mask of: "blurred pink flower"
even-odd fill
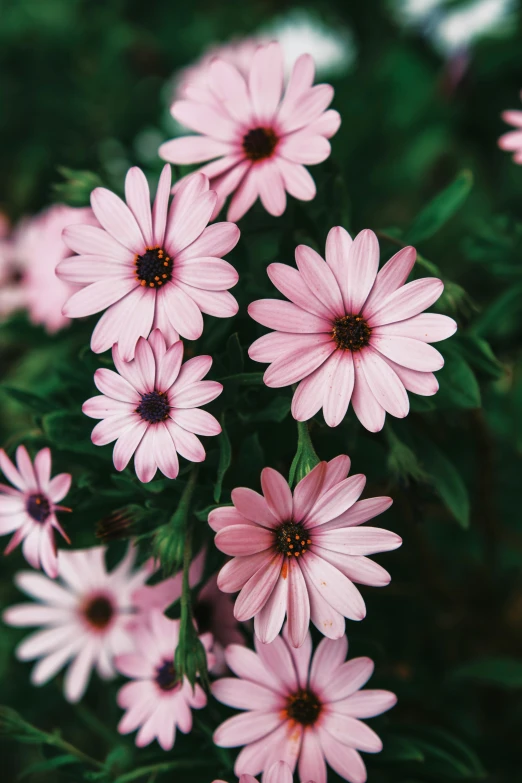
[[[43,685],[70,661],[64,680],[64,691],[67,701],[76,702],[84,695],[93,667],[103,679],[111,679],[115,674],[113,663],[114,655],[134,650],[134,640],[126,627],[135,609],[130,596],[148,577],[152,570],[150,563],[133,572],[136,549],[130,545],[125,556],[112,573],[107,572],[105,562],[105,546],[60,553],[58,566],[61,585],[41,575],[31,572],[19,572],[14,579],[19,588],[39,602],[12,606],[4,612],[3,619],[9,625],[24,627],[42,625],[43,629],[32,634],[18,646],[16,653],[20,660],[41,659],[32,671],[31,680],[34,685]]]
[[[180,71],[176,80],[175,99],[190,99],[191,88],[207,90],[210,66],[215,59],[219,59],[235,67],[243,77],[247,77],[256,51],[261,43],[269,43],[258,38],[246,38],[212,46],[193,64]]]
[[[259,197],[265,209],[272,215],[280,216],[286,209],[286,191],[299,200],[312,200],[316,192],[315,184],[305,165],[322,163],[330,154],[329,138],[337,132],[340,122],[339,112],[327,109],[333,97],[333,88],[328,84],[314,85],[314,61],[310,55],[303,55],[296,61],[283,97],[283,54],[278,42],[257,47],[247,78],[226,60],[214,59],[208,70],[208,87],[188,85],[185,100],[175,101],[171,110],[174,118],[198,134],[175,139],[164,143],[159,150],[160,157],[171,162],[181,164],[207,163],[199,170],[209,177],[218,197],[213,214],[217,215],[229,195],[233,194],[228,210],[228,219],[236,221],[242,217]]]
[[[352,783],[365,783],[367,770],[357,750],[373,753],[382,750],[382,742],[372,729],[359,720],[379,715],[396,704],[395,694],[381,690],[359,691],[373,673],[374,665],[371,659],[362,657],[345,662],[348,645],[346,635],[337,640],[323,639],[317,648],[310,665],[312,642],[308,633],[304,645],[297,650],[288,643],[285,630],[283,637],[279,636],[270,644],[255,642],[257,654],[244,647],[232,645],[226,650],[227,665],[239,678],[223,678],[212,684],[212,694],[220,701],[232,707],[247,711],[225,721],[214,733],[214,742],[221,747],[245,746],[236,759],[235,774],[257,775],[279,761],[285,761],[293,772],[297,763],[301,783],[312,780],[318,783],[327,783],[326,762],[339,775]]]
[[[100,394],[83,403],[82,411],[91,418],[102,419],[94,428],[91,436],[94,445],[105,445],[115,440],[113,459],[116,469],[121,472],[127,465],[133,454],[136,473],[140,481],[149,483],[158,469],[169,478],[176,478],[179,470],[178,452],[193,463],[205,460],[205,449],[196,435],[218,435],[222,428],[213,415],[198,408],[219,396],[223,387],[219,382],[201,380],[208,372],[213,361],[210,356],[193,357],[182,366],[183,342],[178,340],[167,350],[163,334],[156,328],[147,340],[139,337],[134,360],[123,361],[118,344],[113,347],[113,359],[118,373],[106,368],[99,368],[93,377]]]
[[[136,652],[116,656],[115,665],[119,672],[133,679],[119,690],[117,698],[118,705],[126,711],[118,726],[118,731],[126,735],[140,727],[135,744],[141,748],[151,743],[155,738],[164,750],[171,750],[175,741],[176,726],[184,733],[189,733],[192,728],[191,709],[200,709],[206,706],[207,698],[200,685],[196,684],[193,690],[188,680],[178,681],[174,663],[174,655],[178,644],[180,621],[167,619],[160,611],[151,610],[146,624],[141,624],[134,638]],[[200,638],[208,654],[211,643],[211,634],[204,634]]]
[[[54,333],[71,323],[69,318],[62,314],[62,309],[66,301],[80,286],[67,283],[56,275],[56,268],[59,262],[69,255],[69,251],[61,235],[66,226],[84,224],[91,226],[99,226],[90,208],[76,208],[58,204],[50,207],[38,215],[23,222],[18,229],[17,244],[19,254],[25,257],[25,274],[23,282],[30,319],[33,323],[43,325],[49,333]]]
[[[357,501],[367,480],[361,473],[346,479],[350,466],[350,458],[342,455],[328,462],[320,462],[296,487],[293,494],[283,476],[272,468],[265,468],[261,475],[262,495],[248,488],[235,488],[232,493],[233,506],[214,509],[209,516],[209,524],[216,533],[216,548],[233,558],[221,570],[218,576],[218,587],[225,592],[240,592],[233,611],[237,620],[244,621],[254,617],[255,633],[263,643],[269,643],[277,636],[287,615],[289,640],[293,646],[300,647],[306,640],[310,619],[322,634],[334,639],[339,638],[345,631],[345,619],[362,620],[366,612],[364,601],[353,582],[376,586],[387,585],[390,580],[389,573],[365,556],[395,549],[403,543],[398,535],[379,528],[358,526],[388,509],[392,501],[386,496]]]
[[[4,451],[0,448],[0,469],[14,487],[0,483],[0,535],[14,533],[5,551],[6,555],[11,553],[18,544],[23,541],[22,550],[25,558],[33,568],[42,568],[50,578],[55,578],[58,573],[57,553],[54,535],[55,528],[69,544],[69,539],[56,517],[56,510],[71,511],[57,504],[68,494],[71,482],[71,475],[67,473],[58,474],[51,479],[51,453],[48,447],[37,452],[33,465],[25,447],[21,444],[16,451],[16,468]]]
[[[220,257],[237,245],[240,233],[236,225],[221,222],[207,227],[218,196],[209,189],[208,177],[198,173],[184,180],[169,207],[171,172],[167,164],[161,175],[152,212],[148,183],[142,171],[136,167],[129,169],[125,184],[126,203],[106,188],[96,188],[91,195],[91,204],[102,229],[84,225],[65,228],[64,239],[69,248],[81,255],[68,258],[59,264],[58,273],[63,280],[85,286],[66,302],[63,311],[67,317],[83,317],[106,310],[95,327],[91,340],[91,349],[98,354],[118,343],[121,357],[127,361],[133,358],[139,336],[146,338],[152,329],[160,328],[169,346],[181,336],[190,339],[199,339],[203,330],[202,312],[219,317],[230,317],[238,311],[237,301],[227,290],[239,280],[235,269]]]
[[[217,576],[213,574],[199,590],[193,599],[192,609],[200,633],[211,633],[213,638],[212,651],[215,661],[211,670],[214,675],[223,674],[226,670],[224,650],[227,645],[232,643],[243,644],[244,640],[233,613],[233,602],[230,596],[220,591],[217,585]],[[144,616],[154,608],[162,612],[180,598],[182,590],[182,571],[154,585],[141,587],[133,597],[135,603],[142,611]],[[192,561],[189,572],[189,581],[191,588],[196,587],[202,580],[206,554],[204,547]]]
[[[27,296],[24,284],[25,271],[27,261],[20,245],[20,228],[28,221],[22,221],[19,228],[11,234],[9,223],[5,215],[1,212],[0,217],[0,318],[4,319],[14,312],[26,308],[27,304]]]
[[[256,340],[249,349],[249,355],[255,361],[272,363],[263,376],[267,386],[278,388],[300,382],[292,400],[292,415],[299,421],[309,420],[322,408],[327,426],[336,427],[345,417],[350,401],[361,424],[373,433],[382,429],[386,412],[398,418],[404,418],[409,412],[408,391],[427,396],[437,393],[438,383],[433,373],[444,365],[443,356],[428,343],[447,339],[457,328],[454,320],[444,315],[422,312],[439,298],[443,290],[443,282],[434,278],[423,278],[404,284],[417,258],[414,247],[405,247],[393,256],[379,271],[379,245],[376,235],[370,230],[361,231],[353,241],[343,227],[333,227],[327,236],[326,261],[311,248],[301,245],[296,248],[295,255],[298,269],[279,263],[268,265],[268,274],[273,283],[291,302],[265,298],[250,304],[248,311],[253,319],[275,331]]]
[[[279,761],[272,765],[267,771],[263,777],[264,783],[293,783],[293,775],[291,770],[287,763],[283,761]],[[240,775],[239,779],[239,783],[258,783],[257,779],[248,773]],[[216,780],[212,783],[226,783],[226,781]],[[306,783],[314,783],[314,781],[309,781]]]
[[[498,146],[503,150],[513,152],[513,161],[517,164],[522,165],[522,110],[507,110],[502,113],[502,119],[507,123],[514,126],[515,130],[510,131],[501,136],[498,141]]]

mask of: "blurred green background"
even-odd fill
[[[404,537],[402,550],[379,558],[394,578],[386,590],[363,589],[369,617],[347,628],[352,655],[369,654],[377,663],[372,685],[396,691],[400,704],[373,724],[384,740],[384,753],[366,758],[371,783],[443,783],[458,780],[512,783],[521,778],[522,684],[522,523],[520,512],[522,427],[522,169],[497,147],[503,109],[519,108],[522,85],[522,24],[518,2],[327,0],[299,5],[283,2],[170,2],[163,0],[0,0],[0,207],[13,222],[56,201],[87,205],[90,188],[99,181],[120,193],[128,166],[141,165],[154,183],[161,168],[156,148],[178,131],[168,112],[174,74],[197,59],[211,44],[283,29],[290,53],[310,49],[321,63],[320,79],[334,84],[342,125],[327,163],[312,169],[319,195],[310,205],[292,201],[282,219],[271,218],[258,206],[241,221],[242,241],[229,258],[240,272],[238,317],[225,322],[207,318],[204,336],[187,350],[215,355],[214,378],[261,370],[246,357],[246,348],[261,331],[245,314],[249,301],[274,294],[264,270],[272,260],[291,262],[295,245],[303,241],[322,250],[328,229],[340,223],[354,233],[367,226],[380,233],[383,261],[402,243],[413,242],[423,258],[415,275],[440,274],[447,287],[438,308],[459,320],[459,335],[439,346],[447,359],[436,398],[412,398],[412,413],[405,421],[390,420],[378,436],[365,432],[352,415],[333,432],[318,415],[310,430],[321,459],[349,452],[354,471],[368,474],[367,495],[390,494],[396,502],[381,523]],[[145,510],[139,533],[166,521],[183,487],[183,477],[167,486],[157,478],[148,489],[139,485],[129,468],[117,482],[111,473],[111,448],[90,445],[91,423],[81,415],[81,402],[93,393],[92,371],[110,358],[92,356],[87,346],[95,319],[76,324],[51,338],[18,314],[0,327],[2,442],[9,450],[22,441],[33,451],[44,444],[53,447],[54,469],[74,473],[68,530],[76,547],[96,545],[95,522],[112,510],[130,502]],[[143,766],[204,753],[215,755],[215,769],[144,774],[139,780],[233,781],[229,755],[217,753],[208,737],[225,713],[215,701],[201,713],[191,736],[180,736],[170,755],[153,746],[137,752],[131,737],[117,736],[116,684],[92,682],[84,702],[74,707],[63,700],[60,678],[38,690],[29,684],[30,665],[15,661],[14,646],[28,632],[2,627],[0,635],[0,700],[46,731],[58,730],[73,744],[108,764],[101,777],[82,767],[49,769],[54,750],[37,744],[24,745],[7,736],[2,745],[2,780],[52,781],[113,780]],[[222,503],[238,483],[258,488],[260,469],[269,464],[287,473],[296,447],[296,427],[288,412],[292,392],[230,382],[211,409],[225,421],[233,459],[224,476]],[[212,504],[222,444],[209,443],[196,511]],[[22,599],[11,579],[25,564],[19,551],[1,563],[0,598],[4,607]],[[201,512],[196,527],[197,540],[212,540]],[[111,562],[123,552],[120,544],[110,546]],[[209,570],[222,563],[214,552]]]

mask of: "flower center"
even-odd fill
[[[51,514],[50,504],[46,496],[40,493],[34,493],[29,496],[26,503],[26,510],[33,520],[39,523],[44,523]]]
[[[83,610],[84,617],[91,626],[98,630],[103,630],[108,626],[112,619],[114,614],[114,608],[110,600],[104,596],[96,596],[88,601]]]
[[[298,557],[306,552],[307,546],[311,545],[311,540],[308,536],[308,533],[301,523],[286,522],[282,524],[275,532],[275,545],[277,550],[281,553],[289,557],[293,556]]]
[[[170,407],[167,393],[155,390],[141,395],[141,401],[136,410],[142,419],[150,423],[158,423],[167,419],[169,415]]]
[[[156,676],[155,680],[160,689],[165,691],[169,691],[175,688],[178,683],[174,666],[173,661],[164,661],[162,665],[156,668]]]
[[[312,726],[318,719],[322,709],[322,704],[314,693],[308,690],[300,690],[296,693],[291,695],[287,698],[287,703],[285,711],[285,717],[298,723],[304,726]]]
[[[361,315],[346,315],[346,316],[335,319],[332,331],[332,336],[338,348],[355,352],[359,351],[370,343],[371,329],[368,324]]]
[[[136,255],[135,260],[135,265],[136,269],[135,276],[142,286],[147,286],[151,288],[156,288],[171,280],[172,276],[173,264],[172,260],[161,247],[148,247],[143,255]]]
[[[279,140],[273,129],[269,127],[259,127],[249,131],[243,138],[242,143],[243,149],[248,159],[252,161],[259,161],[271,157]]]

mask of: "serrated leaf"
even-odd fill
[[[405,238],[408,242],[414,245],[431,237],[452,217],[465,201],[471,189],[473,182],[473,177],[470,171],[465,170],[461,172],[453,182],[436,196],[420,213],[412,224]]]
[[[445,454],[433,443],[427,440],[423,440],[419,450],[423,467],[428,475],[431,482],[444,503],[461,527],[465,528],[469,526],[470,503],[467,489],[455,466]]]
[[[468,679],[489,685],[493,685],[508,689],[517,689],[522,688],[522,660],[508,657],[496,657],[494,658],[486,658],[468,663],[459,667],[451,673],[452,678],[461,679]]]
[[[219,441],[220,449],[217,477],[214,487],[214,491],[213,496],[216,503],[219,503],[220,499],[224,477],[231,463],[232,456],[230,440],[227,433],[225,425],[224,417],[222,417],[222,431],[218,437]]]

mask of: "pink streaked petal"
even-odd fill
[[[270,122],[273,118],[280,101],[283,87],[283,55],[281,47],[276,41],[260,47],[255,52],[250,69],[248,86],[252,107],[257,121],[261,123]]]
[[[231,593],[241,590],[251,576],[266,565],[270,560],[270,555],[266,551],[262,551],[255,554],[243,557],[234,558],[224,565],[218,575],[217,582],[219,588],[222,592]]]
[[[250,357],[255,361],[262,362],[273,362],[280,359],[284,356],[300,353],[331,342],[331,336],[324,333],[313,335],[308,334],[298,335],[282,332],[272,332],[263,336],[254,342],[250,347],[248,352]]]
[[[129,322],[144,295],[149,295],[150,291],[146,291],[140,286],[136,286],[133,290],[122,299],[107,309],[100,318],[95,328],[91,337],[91,349],[96,353],[100,353],[114,346],[117,342],[125,327]]]
[[[422,372],[431,372],[441,369],[444,364],[444,358],[434,347],[427,343],[412,338],[392,335],[371,335],[371,344],[380,354],[396,363],[411,369]]]
[[[211,62],[208,71],[208,80],[210,88],[221,104],[234,119],[241,123],[249,123],[252,119],[252,107],[247,85],[242,75],[234,65],[222,59],[217,58]]]
[[[360,556],[355,556],[339,552],[335,552],[330,549],[324,549],[320,546],[314,545],[314,551],[321,557],[326,560],[344,574],[349,580],[358,584],[380,587],[388,585],[391,580],[390,574],[383,568],[366,557]]]
[[[265,737],[242,748],[236,759],[234,767],[234,772],[239,778],[239,783],[257,783],[257,780],[251,774],[243,772],[246,769],[251,770],[256,775],[260,774],[266,766],[266,759],[270,750],[270,745]]]
[[[22,627],[37,625],[60,625],[69,619],[69,615],[66,609],[51,606],[41,605],[33,603],[27,603],[11,607],[4,612],[3,617],[4,622],[11,626]]]
[[[154,242],[162,247],[166,228],[171,182],[171,166],[165,165],[160,176],[152,211],[153,234]]]
[[[335,703],[335,711],[342,714],[351,716],[359,719],[366,718],[371,718],[381,714],[394,707],[397,702],[397,697],[391,692],[384,690],[367,690],[359,691],[348,697],[343,701]]]
[[[174,256],[180,251],[186,248],[198,238],[211,219],[217,198],[217,194],[213,191],[208,191],[186,205],[186,211],[174,212],[172,218],[169,216],[166,236],[164,242],[167,251]],[[175,198],[181,199],[182,194],[177,194]]]
[[[349,619],[358,621],[364,619],[366,612],[365,604],[358,590],[348,578],[332,565],[318,556],[310,549],[300,561],[300,565],[309,582],[313,582],[314,586],[327,602],[336,610]]]
[[[322,749],[316,732],[312,727],[304,729],[298,765],[299,776],[301,781],[314,781],[314,783],[326,783],[327,779],[326,763]]]
[[[352,394],[354,385],[355,377],[352,353],[349,351],[337,351],[332,362],[332,372],[327,381],[324,395],[323,410],[323,415],[328,426],[335,427],[339,425],[346,415]],[[335,358],[338,361],[334,363]]]
[[[128,206],[115,194],[104,188],[95,188],[91,194],[91,206],[99,223],[115,240],[122,244],[135,254],[141,254],[145,249],[146,243],[135,218]]]
[[[300,754],[303,733],[304,729],[301,725],[294,723],[291,727],[287,721],[282,726],[270,735],[270,747],[265,766],[268,769],[277,762],[282,761],[288,765],[293,774]]]
[[[0,516],[10,516],[25,510],[25,504],[23,495],[19,494],[13,495],[1,495],[0,496]],[[2,527],[1,529],[3,534],[3,526],[6,522],[6,520],[1,520]],[[5,532],[11,532],[6,529]]]
[[[124,297],[138,285],[134,277],[130,273],[124,272],[125,276],[117,277],[99,281],[86,286],[72,295],[63,306],[62,311],[65,316],[72,318],[89,316],[107,308]]]
[[[358,314],[361,310],[375,281],[379,263],[379,244],[375,233],[366,228],[355,237],[351,246],[347,267],[347,297],[346,306],[349,313]]]
[[[351,527],[359,525],[386,511],[393,503],[392,499],[388,497],[376,497],[358,501],[348,510],[334,519],[326,523],[321,527],[321,531],[331,530],[343,527]]]
[[[339,667],[335,671],[324,686],[323,695],[323,699],[333,703],[345,699],[363,687],[373,674],[374,668],[374,663],[369,657],[359,657],[350,660],[344,663]]]
[[[252,167],[252,163],[248,160],[240,159],[236,163],[232,165],[223,173],[219,176],[212,179],[212,188],[217,194],[217,200],[212,215],[211,219],[215,219],[222,209],[227,197],[238,188],[245,177]]]
[[[354,747],[365,752],[376,753],[382,751],[382,742],[376,733],[361,721],[340,713],[330,712],[326,713],[322,724],[324,728],[333,738],[349,747]]]
[[[407,246],[396,253],[382,268],[377,275],[374,285],[367,299],[363,311],[364,318],[371,318],[373,313],[376,312],[390,295],[404,285],[415,263],[416,257],[416,249],[410,246]]]
[[[281,157],[276,158],[276,164],[280,172],[283,179],[283,184],[286,191],[295,198],[302,201],[311,201],[316,196],[316,186],[313,178],[308,171],[303,165],[288,161]]]
[[[347,309],[350,298],[350,293],[348,289],[348,267],[351,248],[353,241],[348,232],[342,226],[338,226],[331,229],[328,234],[326,242],[326,262],[332,271],[342,294],[344,304]]]
[[[172,386],[169,393],[170,404],[174,407],[179,408],[194,408],[205,404],[215,399],[221,394],[223,387],[221,383],[214,381],[199,381],[189,386],[184,386],[179,390],[176,383]]]
[[[248,308],[249,315],[257,322],[272,329],[296,333],[311,333],[322,332],[329,333],[332,328],[331,322],[324,318],[319,317],[308,312],[290,302],[270,299],[262,299],[251,303]]]
[[[516,131],[511,131],[501,136],[498,140],[498,145],[502,150],[509,151],[514,151],[522,147],[522,130],[514,130]]]
[[[179,340],[166,351],[156,363],[156,389],[165,391],[169,390],[176,381],[178,379],[183,356],[183,343]]]
[[[188,259],[194,258],[211,257],[221,257],[231,251],[236,245],[240,236],[240,232],[238,228],[234,223],[226,222],[221,222],[206,227],[198,238],[191,244],[180,252],[176,258],[179,263]]]
[[[140,401],[140,395],[133,386],[121,376],[107,368],[99,368],[94,375],[94,381],[96,386],[101,393],[118,400],[137,405]]]
[[[315,504],[322,490],[323,482],[326,470],[326,462],[321,462],[312,469],[296,486],[293,495],[293,518],[295,522],[300,522],[309,512]]]
[[[293,776],[289,766],[283,761],[279,761],[272,765],[267,771],[265,779],[265,783],[293,783]],[[251,781],[247,782],[251,783]]]
[[[280,632],[287,612],[288,588],[288,578],[279,578],[270,596],[265,604],[259,612],[254,616],[254,628],[256,636],[264,644],[268,644],[273,642]]]
[[[212,365],[212,357],[207,355],[201,355],[188,360],[181,367],[176,384],[177,389],[180,390],[201,380],[209,371]]]
[[[178,287],[194,301],[201,312],[221,318],[226,318],[231,317],[237,314],[239,307],[236,299],[227,291],[208,291],[196,288],[180,282]]]
[[[264,468],[261,474],[261,482],[262,490],[268,506],[273,515],[281,523],[286,521],[292,518],[292,512],[293,504],[292,493],[287,482],[279,472],[271,468]]]
[[[235,644],[229,644],[225,651],[225,657],[227,665],[236,676],[244,680],[256,683],[262,682],[265,687],[269,688],[276,693],[280,693],[280,681],[276,671],[266,666],[265,658],[261,659],[259,655],[243,645]]]
[[[0,448],[0,468],[8,480],[16,487],[23,492],[28,488],[22,476],[9,458],[4,450]]]
[[[306,378],[300,382],[292,400],[291,411],[294,418],[299,421],[306,421],[316,414],[323,404],[324,389],[332,367],[332,364],[336,364],[337,360],[334,352],[325,362]]]
[[[278,153],[291,162],[307,165],[319,164],[328,158],[331,152],[331,147],[329,141],[322,136],[312,136],[306,131],[301,131],[293,134],[282,139],[278,147]]]
[[[254,527],[250,525],[233,525],[220,530],[215,537],[215,544],[218,549],[224,553],[231,556],[242,556],[254,554],[266,550],[271,549],[274,543],[274,536],[272,532],[267,529],[260,526]]]
[[[320,84],[312,87],[306,91],[290,116],[284,119],[282,126],[286,135],[302,129],[311,135],[309,126],[317,120],[327,108],[333,99],[334,91],[330,85],[324,84]]]
[[[40,537],[43,531],[40,527],[35,526],[33,529],[25,538],[22,545],[22,549],[23,555],[27,561],[33,568],[38,569],[40,568]]]
[[[151,336],[156,332],[160,332],[166,347],[170,347],[180,339],[179,333],[175,330],[170,321],[168,314],[164,292],[159,292],[155,299],[155,309],[153,322]],[[151,342],[156,358],[157,363],[160,357],[158,356],[153,344]]]
[[[236,709],[245,710],[257,710],[278,712],[281,708],[282,698],[269,689],[262,685],[235,678],[223,677],[212,684],[212,694],[220,702]]]
[[[297,265],[308,287],[325,306],[331,318],[344,315],[343,298],[335,277],[331,270],[319,254],[306,245],[299,245],[295,251]]]
[[[200,440],[192,433],[185,430],[174,422],[171,418],[166,420],[165,424],[173,441],[177,452],[186,459],[193,462],[204,462],[206,455],[205,450]]]
[[[174,479],[178,476],[179,470],[179,462],[173,441],[164,423],[160,422],[153,430],[153,449],[154,459],[159,469],[167,478]]]
[[[232,506],[223,506],[225,507],[216,508],[211,511],[208,518],[208,522],[211,528],[216,532],[230,525],[247,524],[249,521]]]
[[[389,359],[386,359],[387,362],[397,375],[407,390],[422,396],[432,396],[439,390],[439,384],[434,374],[430,372],[420,372],[415,370],[409,369],[397,364]]]
[[[42,531],[39,544],[39,557],[42,569],[50,579],[54,579],[58,576],[59,572],[56,545],[54,539],[54,534],[51,526]]]
[[[103,446],[117,439],[133,426],[133,422],[137,420],[137,415],[131,417],[125,415],[123,416],[112,416],[101,421],[93,428],[91,435],[91,439],[94,444],[98,446]]]
[[[238,134],[236,123],[212,106],[208,104],[199,104],[191,101],[184,100],[180,101],[176,101],[171,108],[171,115],[179,122],[192,130],[215,139],[226,142],[230,142],[234,141]]]
[[[263,496],[249,488],[238,487],[232,490],[231,496],[235,507],[240,514],[245,518],[269,528],[274,528],[278,526],[279,520],[270,509],[267,502]]]
[[[283,697],[288,693],[295,691],[298,687],[297,673],[290,647],[285,640],[283,636],[279,635],[271,644],[264,644],[254,637],[254,643],[256,651],[264,666],[279,682],[278,690]]]
[[[244,586],[238,596],[234,608],[234,616],[238,621],[243,622],[253,617],[265,604],[273,590],[277,581],[280,577],[283,560],[283,556],[275,554],[265,568],[258,570],[248,581]]]
[[[82,408],[83,413],[88,416],[95,419],[103,419],[111,416],[115,416],[127,414],[131,415],[134,412],[136,405],[131,403],[125,402],[108,397],[104,395],[99,395],[89,399],[83,403]]]
[[[348,638],[344,636],[336,640],[326,638],[320,642],[314,654],[310,674],[310,683],[311,687],[316,688],[320,693],[328,683],[334,673],[341,665],[345,661],[348,650]]]
[[[210,257],[204,258],[196,258],[188,260],[184,262],[180,262],[175,265],[174,278],[194,287],[209,290],[226,290],[236,285],[240,277],[232,265],[221,259]]]
[[[330,109],[319,115],[321,116],[307,126],[308,131],[313,135],[322,135],[329,139],[337,133],[341,123],[341,118],[340,113],[332,109]]]
[[[25,484],[26,489],[37,489],[38,485],[37,478],[30,458],[26,448],[22,445],[17,447],[16,455],[16,459],[18,470]]]
[[[334,486],[344,480],[348,475],[351,465],[351,459],[346,455],[338,455],[337,457],[327,462],[325,477],[322,492],[325,493]]]
[[[409,402],[407,394],[403,385],[399,378],[384,358],[383,358],[369,346],[360,353],[360,365],[373,395],[385,411],[398,418],[403,418],[409,413]]]
[[[2,534],[6,534],[11,532],[16,531],[8,543],[4,551],[4,555],[8,556],[32,530],[34,522],[24,511],[23,513],[11,515],[5,519],[1,521],[1,526]]]
[[[200,309],[192,298],[178,285],[169,283],[164,290],[165,303],[167,314],[172,325],[181,336],[187,339],[195,340],[199,338],[203,331],[203,320]]]
[[[287,612],[288,616],[288,636],[290,643],[293,647],[300,647],[304,643],[308,633],[310,618],[310,606],[306,584],[299,564],[296,559],[288,558],[288,571],[287,575],[288,587]]]
[[[390,336],[411,338],[428,343],[437,342],[448,338],[455,333],[457,326],[456,322],[451,318],[447,316],[433,313],[423,313],[409,319],[377,327],[372,331],[372,335],[379,336]]]
[[[367,381],[362,368],[361,355],[359,352],[354,359],[355,383],[351,400],[354,411],[361,424],[370,432],[377,432],[381,430],[384,425],[385,417],[385,411],[383,407],[374,395]]]
[[[168,346],[165,337],[159,328],[154,328],[148,339],[148,342],[152,350],[157,368],[165,354]],[[118,371],[122,374],[119,368]]]
[[[138,418],[133,425],[119,437],[114,447],[113,454],[113,462],[116,470],[121,471],[126,467],[144,435],[147,429],[148,423]]]
[[[185,136],[168,141],[160,145],[158,152],[160,158],[171,163],[187,165],[201,163],[230,153],[233,148],[230,143],[210,138],[206,136]]]
[[[306,311],[328,320],[332,318],[333,313],[329,307],[319,300],[315,294],[314,289],[309,287],[306,283],[303,276],[299,271],[288,265],[279,263],[271,263],[267,269],[267,273],[270,279],[279,291],[285,295],[288,299],[299,307]]]
[[[504,122],[517,126],[522,127],[522,111],[518,110],[507,110],[502,112],[501,116]]]
[[[138,479],[144,483],[150,482],[157,472],[157,464],[154,455],[154,428],[149,426],[143,436],[134,453],[134,465]]]
[[[171,412],[171,418],[178,424],[185,429],[197,435],[212,436],[218,435],[221,431],[221,426],[215,417],[206,411],[198,409],[176,409]]]
[[[101,228],[90,225],[81,225],[73,224],[65,228],[62,235],[65,244],[72,250],[81,255],[89,255],[102,256],[118,262],[132,266],[134,259],[134,253]]]
[[[151,347],[148,342],[144,337],[140,337],[136,343],[135,356],[133,363],[133,368],[139,384],[135,387],[140,390],[140,393],[147,393],[152,391],[155,387],[155,382],[156,364],[154,355]]]
[[[434,278],[422,278],[406,284],[387,297],[381,305],[373,311],[368,321],[371,328],[397,321],[401,321],[416,315],[434,303],[442,294],[444,286],[441,280]],[[365,311],[363,316],[367,317]]]
[[[148,183],[146,178],[142,171],[137,167],[131,167],[128,172],[125,181],[125,196],[127,204],[133,214],[140,229],[147,246],[153,245],[153,235],[151,209],[150,192]]]
[[[283,99],[280,106],[277,117],[279,123],[284,124],[287,119],[291,117],[302,97],[312,86],[315,74],[315,68],[314,61],[311,55],[307,54],[303,54],[295,62],[290,75]]]
[[[273,216],[279,216],[283,214],[286,208],[286,194],[282,176],[275,162],[269,161],[259,164],[256,168],[256,176],[259,195],[264,208]]]
[[[320,727],[318,733],[323,751],[328,765],[342,778],[352,783],[366,783],[367,779],[367,774],[365,765],[359,753],[354,749],[340,743],[331,736],[330,734]]]
[[[283,632],[283,638],[290,652],[292,660],[294,664],[299,687],[304,688],[308,688],[310,662],[312,651],[312,638],[310,633],[307,634],[303,643],[300,647],[295,647],[291,644],[289,634],[289,623],[286,623]]]
[[[337,517],[353,505],[358,499],[364,488],[366,481],[366,477],[362,474],[356,474],[339,482],[322,494],[304,519],[303,522],[307,529],[315,528]]]
[[[56,275],[62,279],[72,283],[87,284],[95,282],[101,279],[110,279],[125,275],[127,269],[129,277],[133,273],[133,269],[129,266],[125,265],[120,262],[114,262],[106,257],[94,255],[83,255],[79,256],[73,256],[60,262],[56,268]]]
[[[235,747],[248,744],[266,736],[281,724],[282,720],[278,712],[273,712],[256,710],[234,716],[228,719],[218,727],[213,736],[214,743],[220,747]]]

